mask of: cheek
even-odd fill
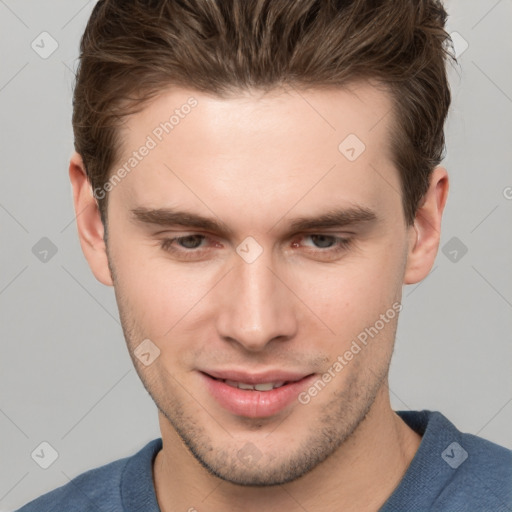
[[[354,255],[331,266],[322,267],[312,267],[311,271],[302,270],[296,281],[300,284],[298,294],[326,323],[341,326],[360,325],[360,323],[374,321],[392,305],[400,297],[403,268],[403,256],[397,244],[388,244],[360,255]]]
[[[121,304],[129,313],[131,322],[138,326],[145,336],[159,340],[173,336],[173,331],[184,325],[197,304],[204,299],[212,285],[211,271],[207,274],[198,267],[181,265],[171,262],[154,244],[150,247],[142,245],[138,251],[124,246],[122,242],[111,251],[117,277],[116,292],[121,299]]]

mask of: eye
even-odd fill
[[[197,252],[196,249],[200,248],[202,243],[206,238],[204,235],[195,234],[191,235],[183,236],[167,239],[164,239],[161,244],[161,248],[167,251],[172,252]],[[182,248],[186,251],[181,251]]]
[[[200,234],[191,234],[188,235],[164,239],[160,242],[161,249],[181,259],[187,259],[191,260],[205,257],[206,254],[210,248],[218,247],[223,248],[221,244],[208,236]],[[311,255],[321,258],[330,258],[335,257],[347,250],[351,244],[352,239],[328,234],[319,234],[315,233],[311,234],[300,235],[299,241],[309,240],[313,245],[301,243],[296,241],[292,242],[292,248],[301,248]]]
[[[305,239],[309,238],[313,243],[315,248],[320,249],[319,253],[320,252],[327,252],[321,250],[324,249],[337,251],[345,249],[350,245],[351,239],[325,234],[310,234],[308,235],[303,235]]]
[[[314,234],[306,236],[314,243],[316,247],[324,249],[331,248],[337,241],[336,237],[328,235],[318,234]]]

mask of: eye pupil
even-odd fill
[[[324,235],[311,235],[311,239],[313,240],[316,245],[322,248],[327,248],[331,246],[332,245],[333,237]]]
[[[193,249],[199,247],[202,241],[203,237],[202,235],[189,235],[191,236],[182,237],[178,239],[179,244],[183,247],[189,249]],[[191,241],[193,243],[187,243]]]

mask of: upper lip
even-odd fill
[[[311,373],[297,372],[292,372],[280,370],[269,370],[257,373],[249,373],[238,370],[204,370],[201,372],[217,379],[239,382],[256,385],[257,384],[279,382],[298,381],[312,374]]]

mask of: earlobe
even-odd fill
[[[73,199],[77,225],[78,234],[82,250],[95,277],[102,283],[108,286],[113,286],[112,278],[108,264],[107,248],[104,239],[104,227],[102,223],[97,201],[93,194],[90,182],[89,182],[81,156],[75,152],[70,159],[69,174],[73,192]]]
[[[437,254],[440,240],[442,216],[446,202],[449,188],[448,172],[442,167],[437,167],[431,174],[430,185],[416,214],[414,225],[410,227],[410,241],[404,280],[404,284],[414,284],[425,278],[431,270]]]

